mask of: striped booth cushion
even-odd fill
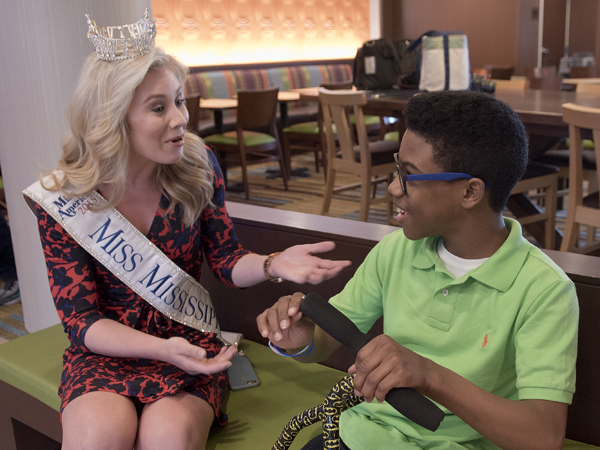
[[[262,89],[276,87],[283,91],[293,89],[318,86],[322,83],[341,82],[352,80],[352,69],[350,64],[328,64],[326,65],[307,65],[289,66],[249,69],[225,70],[200,72],[200,71],[193,72],[188,75],[185,86],[186,96],[199,95],[203,98],[232,98],[238,90],[255,89]],[[291,123],[295,123],[293,117],[295,112],[299,113],[308,106],[306,102],[293,102],[288,105]],[[203,122],[213,118],[208,110],[201,110],[199,120]],[[230,110],[224,112],[225,117],[234,115],[234,111]],[[311,113],[316,113],[316,106],[309,106]],[[305,121],[304,117],[297,121]]]

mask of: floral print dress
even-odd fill
[[[106,391],[137,398],[140,403],[147,403],[184,391],[204,399],[212,406],[219,423],[224,424],[227,417],[220,412],[223,395],[228,386],[225,372],[209,375],[191,375],[168,363],[156,360],[110,357],[91,352],[85,345],[85,335],[90,326],[100,319],[112,319],[140,331],[165,339],[174,336],[184,337],[190,342],[205,349],[208,357],[214,357],[223,345],[212,332],[204,333],[172,320],[158,311],[123,283],[88,253],[47,213],[37,204],[36,210],[43,249],[48,271],[51,292],[61,321],[70,341],[63,358],[64,365],[59,391],[61,398],[61,412],[70,401],[87,392]],[[204,257],[214,275],[225,284],[233,287],[232,270],[237,261],[247,253],[240,245],[225,206],[225,189],[221,171],[213,153],[208,151],[214,175],[213,207],[207,207],[193,227],[184,227],[182,220],[182,212],[179,205],[165,217],[164,213],[169,203],[165,193],[146,237],[183,270],[198,281]]]

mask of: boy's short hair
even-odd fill
[[[489,187],[489,205],[494,212],[502,212],[506,206],[511,190],[523,175],[527,166],[528,154],[528,142],[524,126],[517,114],[507,105],[488,94],[468,91],[442,91],[418,94],[412,97],[404,111],[406,129],[415,133],[433,147],[433,162],[448,172],[467,173],[484,181]]]

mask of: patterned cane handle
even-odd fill
[[[335,450],[339,448],[339,419],[342,412],[362,402],[363,398],[354,395],[353,375],[348,375],[337,383],[332,389],[321,404],[315,406],[295,416],[287,423],[272,449],[273,450],[287,450],[290,446],[300,430],[322,420],[324,449],[331,450]]]

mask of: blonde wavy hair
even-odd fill
[[[86,195],[94,191],[102,184],[110,184],[112,189],[106,207],[115,206],[122,200],[126,187],[126,177],[130,152],[129,131],[127,113],[136,89],[150,70],[170,70],[177,78],[183,88],[188,71],[186,66],[159,48],[155,48],[146,55],[122,61],[107,62],[99,59],[95,53],[89,55],[84,64],[76,90],[68,108],[70,128],[63,141],[63,154],[57,167],[65,176],[59,177],[55,172],[51,173],[50,183],[43,183],[44,189],[58,190],[68,195]],[[184,224],[189,227],[198,219],[206,206],[212,206],[211,199],[213,195],[213,173],[207,151],[202,140],[194,134],[186,131],[183,158],[175,164],[158,164],[155,171],[156,178],[169,197],[170,203],[166,213],[170,212],[178,202],[182,206]]]

